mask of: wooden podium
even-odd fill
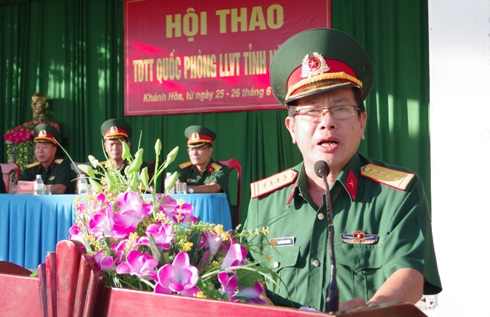
[[[382,305],[378,307],[357,309],[329,314],[302,311],[289,308],[227,302],[145,292],[105,287],[102,272],[98,271],[96,265],[86,260],[83,247],[65,239],[57,244],[56,251],[46,256],[46,262],[38,266],[38,278],[29,277],[30,271],[10,262],[0,262],[0,311],[2,316],[57,317],[81,317],[98,316],[102,317],[147,316],[151,317],[168,316],[225,316],[238,317],[245,316],[286,317],[328,316],[351,317],[411,317],[426,316],[416,306],[406,303],[397,303]]]

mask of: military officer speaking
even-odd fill
[[[228,195],[228,184],[230,171],[227,166],[223,165],[219,162],[211,158],[213,151],[212,143],[216,137],[215,133],[209,129],[202,126],[194,125],[188,127],[184,133],[188,140],[187,144],[190,161],[180,164],[177,171],[178,175],[178,181],[187,184],[187,191],[190,193],[213,193],[224,192]]]
[[[61,158],[56,158],[56,154],[58,145],[61,141],[61,135],[54,127],[49,124],[41,123],[34,128],[35,156],[38,161],[28,165],[21,175],[19,180],[24,181],[34,181],[37,174],[40,174],[44,184],[52,184],[51,190],[52,194],[74,194],[74,183],[75,175],[70,166],[69,162]],[[14,186],[13,191],[17,192],[17,186]]]
[[[367,116],[363,101],[373,87],[374,73],[370,58],[358,42],[349,35],[333,29],[312,29],[294,35],[279,47],[271,63],[271,86],[277,100],[287,108],[286,127],[303,156],[303,162],[281,174],[251,184],[252,197],[244,230],[269,227],[268,241],[253,256],[259,263],[277,271],[281,280],[276,287],[268,281],[266,295],[273,304],[296,307],[306,306],[322,311],[326,310],[327,289],[330,279],[329,235],[326,192],[327,184],[332,202],[334,245],[337,267],[337,282],[340,299],[338,311],[396,301],[415,303],[425,294],[437,294],[442,290],[434,250],[429,210],[422,182],[418,176],[410,170],[367,157],[357,152],[359,144],[364,137]],[[331,170],[325,181],[317,176],[315,163],[319,161],[325,161]]]

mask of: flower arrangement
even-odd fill
[[[155,173],[150,180],[147,167],[141,169],[143,149],[139,149],[133,158],[130,153],[127,144],[123,142],[123,157],[128,163],[123,175],[116,169],[102,167],[94,157],[88,156],[93,167],[80,165],[79,167],[88,177],[90,191],[76,198],[76,221],[70,230],[70,239],[82,242],[89,254],[104,273],[106,285],[169,294],[241,302],[265,303],[259,296],[264,292],[260,280],[268,279],[276,282],[275,274],[247,259],[247,253],[254,245],[240,243],[242,238],[267,234],[267,227],[253,232],[223,231],[222,225],[204,223],[193,217],[193,207],[181,200],[177,201],[166,195],[176,182],[177,174],[173,174],[169,185],[162,194],[155,192],[158,177],[177,155],[178,147],[169,153],[165,161],[160,166],[158,159],[161,149],[161,143],[158,139],[155,146],[157,156]]]
[[[42,122],[28,121],[21,125],[11,128],[4,133],[4,138],[6,146],[6,151],[8,162],[15,162],[19,167],[23,171],[29,163],[35,162],[34,150],[33,133],[35,126]],[[55,128],[59,130],[59,124],[52,124]]]

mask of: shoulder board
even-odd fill
[[[40,162],[33,162],[35,163],[28,164],[26,167],[26,168],[30,168],[40,165]]]
[[[215,162],[211,164],[211,166],[215,171],[219,171],[222,167],[222,166]]]
[[[368,164],[360,168],[361,175],[372,180],[385,185],[395,188],[399,190],[405,190],[413,178],[415,173],[404,172],[372,164]]]
[[[98,166],[102,166],[106,167],[107,166],[109,161],[107,160],[105,161],[98,162]]]
[[[59,164],[61,164],[62,163],[64,159],[62,158],[57,158],[59,159],[56,159],[55,158],[54,163]]]
[[[183,169],[192,165],[192,162],[190,161],[183,163],[178,166],[182,169]]]
[[[298,174],[298,172],[292,169],[290,169],[277,174],[276,174],[264,179],[251,183],[251,198],[253,199],[272,192],[295,182]]]

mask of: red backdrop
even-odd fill
[[[125,116],[186,113],[276,109],[281,108],[271,92],[269,84],[269,64],[279,45],[295,33],[315,27],[330,27],[330,0],[294,1],[247,0],[239,1],[209,1],[183,0],[174,2],[157,0],[125,0],[125,58]]]

